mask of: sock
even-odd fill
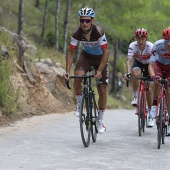
[[[103,116],[105,111],[105,107],[104,109],[99,109],[99,113],[98,118],[99,120],[103,120]]]
[[[151,105],[157,105],[157,98],[154,98],[153,100],[153,104]]]
[[[133,91],[133,98],[137,98],[138,96],[138,91]]]
[[[82,98],[82,93],[78,94],[76,94],[77,103],[80,103]]]

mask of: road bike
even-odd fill
[[[98,124],[98,113],[99,111],[98,106],[96,102],[94,89],[92,83],[92,78],[94,78],[93,70],[94,68],[92,67],[88,72],[87,74],[80,76],[70,76],[70,80],[72,78],[79,78],[83,79],[83,90],[81,102],[80,107],[80,114],[79,118],[80,126],[80,130],[82,141],[85,147],[88,147],[90,142],[90,138],[92,137],[92,141],[95,142],[96,142],[97,138],[97,134],[98,132],[97,128]],[[69,85],[69,80],[68,82],[67,80],[66,85],[68,89],[71,89]],[[100,82],[96,78],[96,82],[98,86],[100,86]]]
[[[160,91],[157,102],[156,120],[157,130],[157,139],[158,149],[160,149],[161,143],[161,141],[163,145],[165,141],[165,136],[168,136],[167,131],[167,127],[169,124],[169,118],[167,109],[168,103],[166,94],[167,84],[168,80],[166,79],[165,78],[165,72],[164,74],[164,78],[159,81],[160,83]]]
[[[149,77],[130,77],[130,79],[135,78],[135,79],[139,79],[140,80],[138,88],[138,93],[136,109],[136,113],[135,113],[138,117],[138,132],[140,137],[142,135],[142,131],[145,132],[145,123],[147,128],[148,126],[149,118],[148,109],[147,111],[147,106],[146,93],[149,89],[150,79]],[[129,80],[127,80],[126,82],[127,88],[129,85]]]

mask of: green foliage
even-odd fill
[[[0,90],[0,106],[4,108],[4,112],[6,113],[10,113],[15,111],[17,107],[17,101],[18,95],[14,90],[10,83],[10,77],[12,74],[13,64],[11,60],[12,59],[2,59],[1,53],[0,55]],[[5,46],[10,48],[12,45],[11,37],[7,34],[0,32],[0,47],[5,45]]]

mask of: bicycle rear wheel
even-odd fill
[[[144,95],[141,91],[139,95],[138,110],[138,128],[139,136],[141,136],[141,135],[142,129],[144,133],[145,129],[145,124],[144,111],[143,106],[144,108]]]
[[[91,118],[92,122],[91,133],[93,142],[96,142],[98,130],[97,132],[97,121],[98,113],[98,109],[95,99],[94,94],[92,94],[92,99],[91,103],[92,101],[91,105],[92,103],[91,108]]]
[[[91,122],[89,116],[89,111],[87,100],[84,94],[82,96],[81,106],[80,113],[79,122],[80,120],[80,129],[82,141],[85,147],[88,147],[90,142],[90,136]]]
[[[158,109],[159,117],[158,115],[157,128],[157,139],[158,149],[160,149],[161,142],[162,136],[162,131],[163,133],[162,128],[163,130],[162,125],[163,110],[163,101],[161,97],[159,104]]]

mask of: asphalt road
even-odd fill
[[[33,118],[25,119],[5,128],[0,128],[0,170],[159,170],[170,169],[170,137],[166,137],[164,146],[162,144],[160,149],[157,149],[157,131],[156,126],[148,129],[148,127],[141,137],[138,136],[137,123],[137,116],[134,114],[135,110],[107,110],[104,118],[107,130],[104,134],[98,134],[97,143],[92,143],[91,141],[89,148],[84,147],[81,140],[79,126],[79,120],[74,116],[72,112],[64,114],[53,114],[42,116],[34,116]]]

